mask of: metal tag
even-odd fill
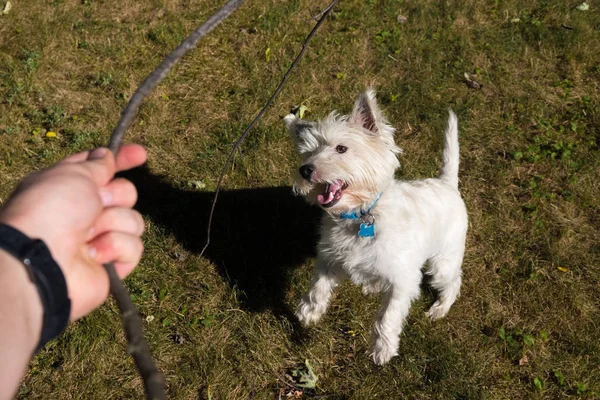
[[[373,215],[368,212],[360,217],[361,222],[358,234],[359,237],[374,237],[375,233],[374,227],[375,219]]]
[[[370,224],[362,223],[361,222],[358,234],[359,237],[374,237],[375,233],[374,228],[374,224]]]
[[[373,225],[375,223],[375,219],[373,215],[369,213],[368,213],[361,215],[360,218],[361,223],[369,225]]]

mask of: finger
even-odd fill
[[[143,244],[139,237],[119,232],[109,232],[97,237],[89,243],[90,255],[96,262],[103,264],[109,262],[114,262],[117,272],[122,279],[132,271],[140,260],[143,250]]]
[[[113,156],[109,149],[105,148],[98,148],[90,152],[88,156],[87,161],[81,164],[92,179],[98,186],[104,186],[111,180],[115,173],[115,161]]]
[[[139,145],[133,144],[130,144],[122,146],[117,157],[116,165],[117,171],[122,171],[126,170],[142,165],[146,161],[147,157],[147,152],[145,148]]]
[[[95,223],[91,230],[87,241],[91,241],[98,236],[108,232],[118,232],[140,237],[144,230],[144,221],[140,213],[129,208],[117,207],[105,209]]]
[[[122,146],[117,157],[117,170],[120,171],[130,169],[141,165],[147,160],[147,152],[144,147],[136,144],[128,144]],[[69,156],[60,161],[59,164],[74,163],[82,162],[87,160],[89,156],[89,150],[84,152],[77,153]]]
[[[63,164],[76,163],[81,162],[87,160],[87,159],[89,155],[89,151],[84,151],[86,152],[82,152],[71,155],[65,158],[58,163],[59,164]]]
[[[117,207],[133,207],[137,200],[137,191],[133,183],[123,178],[117,178],[99,189],[99,193],[102,200],[102,204],[106,207],[116,206]]]
[[[70,320],[74,321],[88,314],[104,302],[109,294],[109,282],[107,274],[103,267],[95,263],[88,268],[77,268],[73,273],[66,276],[69,292],[69,296],[71,300],[71,311]]]

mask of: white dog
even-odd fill
[[[461,283],[461,271],[468,221],[465,206],[458,189],[459,144],[456,116],[451,110],[445,136],[442,168],[438,178],[407,182],[396,181],[393,174],[400,165],[396,155],[402,151],[394,142],[394,129],[381,113],[372,90],[361,94],[350,116],[338,116],[335,112],[319,123],[302,120],[289,113],[284,120],[301,156],[301,166],[293,187],[296,193],[303,195],[309,203],[316,204],[326,211],[322,220],[316,267],[309,291],[300,302],[296,314],[304,325],[319,321],[325,312],[333,290],[346,276],[362,287],[364,293],[384,292],[383,305],[373,328],[371,354],[375,363],[384,364],[397,354],[400,334],[412,300],[419,296],[423,264],[428,263],[426,273],[432,276],[431,284],[439,293],[439,298],[426,314],[433,320],[444,317],[459,294]]]

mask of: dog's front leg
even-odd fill
[[[296,315],[303,325],[307,325],[318,322],[322,316],[326,311],[333,289],[344,279],[346,275],[344,271],[337,266],[328,264],[324,259],[317,258],[315,270],[311,282],[309,291],[303,297],[296,311]]]
[[[413,288],[399,287],[394,284],[385,295],[383,305],[374,326],[373,330],[371,352],[371,356],[376,364],[381,365],[387,363],[390,359],[398,354],[399,336],[402,331],[403,325],[408,314],[412,300],[419,295],[419,287]]]

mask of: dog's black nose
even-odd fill
[[[300,173],[303,178],[309,181],[311,180],[311,176],[314,171],[315,167],[311,164],[307,164],[300,167]]]

